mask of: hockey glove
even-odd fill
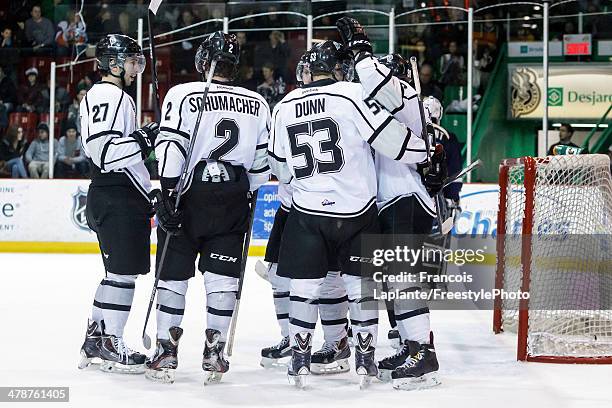
[[[150,122],[141,128],[133,132],[130,136],[135,139],[138,143],[141,149],[143,160],[149,157],[150,153],[154,150],[156,137],[159,133],[159,125],[155,122]]]
[[[438,192],[442,190],[445,181],[448,175],[446,156],[443,146],[440,144],[436,145],[434,154],[432,155],[430,163],[425,162],[417,164],[417,170],[421,177],[421,180],[427,191],[431,197],[435,196]]]
[[[355,63],[359,62],[362,59],[373,54],[372,45],[367,35],[365,30],[358,20],[350,17],[343,17],[337,21],[336,25],[340,35],[343,44],[346,50],[352,53],[355,59]]]
[[[175,197],[171,194],[164,195],[158,188],[149,192],[149,197],[157,215],[158,224],[164,231],[170,235],[178,235],[181,233],[182,219],[182,212],[179,210],[175,210]]]

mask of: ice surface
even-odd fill
[[[70,386],[70,406],[79,407],[237,407],[388,407],[392,408],[479,407],[495,408],[546,407],[612,407],[612,366],[593,366],[521,363],[516,361],[516,337],[509,335],[493,336],[490,311],[433,311],[432,320],[441,372],[442,385],[434,389],[411,392],[393,390],[390,385],[374,382],[367,391],[359,391],[357,376],[353,373],[322,377],[310,376],[307,390],[299,391],[288,384],[285,372],[265,370],[259,366],[259,349],[277,342],[280,336],[274,313],[270,285],[254,273],[255,257],[249,261],[230,372],[224,376],[222,383],[204,388],[202,384],[201,358],[205,320],[203,279],[200,275],[190,281],[183,327],[185,331],[180,347],[176,384],[168,385],[149,382],[142,376],[107,374],[94,370],[78,371],[77,362],[95,289],[103,274],[102,264],[98,255],[0,254],[0,349],[3,353],[0,368],[0,386]],[[153,279],[152,274],[138,279],[134,304],[126,330],[126,340],[131,347],[143,351],[140,335]],[[388,327],[385,315],[381,313],[381,344],[376,352],[379,359],[393,352],[385,338]],[[320,331],[315,336],[315,348],[323,342]],[[154,338],[155,319],[151,318],[149,333]]]

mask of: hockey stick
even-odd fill
[[[248,224],[248,229],[245,235],[243,249],[238,291],[236,295],[236,302],[232,317],[231,324],[228,333],[226,354],[231,358],[232,354],[235,334],[242,291],[250,243],[257,199],[258,193],[258,189],[252,193],[250,201],[250,210]]]
[[[147,18],[147,22],[149,35],[149,49],[150,53],[153,89],[155,97],[154,112],[154,122],[160,123],[161,118],[159,88],[156,63],[157,63],[154,40],[154,36],[152,28],[152,21],[155,17],[162,0],[152,0],[149,6]]]
[[[197,136],[204,110],[204,101],[207,97],[214,73],[216,67],[217,61],[213,60],[209,69],[201,103],[198,108],[198,113],[192,136],[191,136],[188,150],[185,161],[183,164],[180,178],[175,189],[177,196],[175,204],[175,211],[178,211],[182,193],[185,185],[188,174],[188,170]],[[155,298],[157,289],[164,263],[171,235],[166,234],[160,258],[159,264],[156,271],[155,281],[150,298],[146,316],[142,333],[142,341],[146,349],[150,349],[151,345],[151,339],[146,332],[147,325]]]
[[[427,131],[424,109],[422,100],[421,99],[421,91],[420,80],[416,57],[412,56],[410,59],[413,80],[417,94],[417,99],[421,118],[422,128],[422,137],[424,140],[426,147],[427,161],[431,162],[430,140]],[[436,216],[440,231],[441,234],[445,234],[452,229],[452,219],[450,218],[442,222],[441,208],[442,210],[442,192],[441,190],[435,195],[436,211]],[[433,141],[435,145],[435,137]]]
[[[466,167],[454,175],[447,177],[447,178],[444,183],[443,188],[458,180],[464,176],[478,167],[482,166],[483,163],[481,159],[479,159],[471,163]]]

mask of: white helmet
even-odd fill
[[[428,110],[430,116],[433,123],[440,124],[441,119],[443,114],[443,108],[439,100],[432,96],[427,96],[423,102],[424,107]]]

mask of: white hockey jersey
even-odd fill
[[[260,95],[244,88],[231,86],[215,82],[211,84],[206,100],[202,102],[205,82],[191,82],[174,86],[168,92],[163,101],[160,133],[155,149],[160,177],[173,178],[180,177],[196,122],[200,104],[204,104],[204,110],[188,168],[190,175],[198,162],[203,160],[228,162],[236,166],[242,166],[247,170],[251,190],[255,190],[269,179],[270,169],[268,164],[267,149],[270,121],[270,114],[268,104]]]
[[[375,161],[378,183],[377,203],[380,211],[392,204],[402,197],[413,196],[419,201],[424,210],[435,217],[435,207],[434,202],[427,192],[418,173],[416,164],[426,160],[425,141],[421,138],[422,126],[416,91],[407,83],[393,76],[390,70],[373,57],[369,57],[362,60],[355,66],[363,87],[369,98],[373,98],[409,128],[414,136],[410,140],[407,148],[411,153],[410,157],[412,161],[406,164],[395,161],[376,152]]]
[[[136,115],[134,102],[130,96],[116,85],[109,82],[98,82],[90,89],[80,103],[80,117],[83,146],[86,156],[90,158],[102,173],[117,172],[122,172],[126,174],[138,190],[146,197],[151,188],[150,176],[144,164],[140,147],[137,141],[129,135],[136,130]]]
[[[339,217],[356,217],[369,209],[376,202],[376,177],[371,147],[396,160],[410,161],[412,153],[406,150],[412,136],[407,128],[374,101],[364,102],[362,85],[353,83],[322,80],[293,91],[277,104],[272,115],[272,131],[269,143],[270,166],[281,182],[290,182],[293,189],[293,208],[309,214]]]
[[[279,181],[278,186],[278,192],[280,204],[283,209],[287,211],[290,211],[292,203],[292,186],[288,183],[284,183]]]

